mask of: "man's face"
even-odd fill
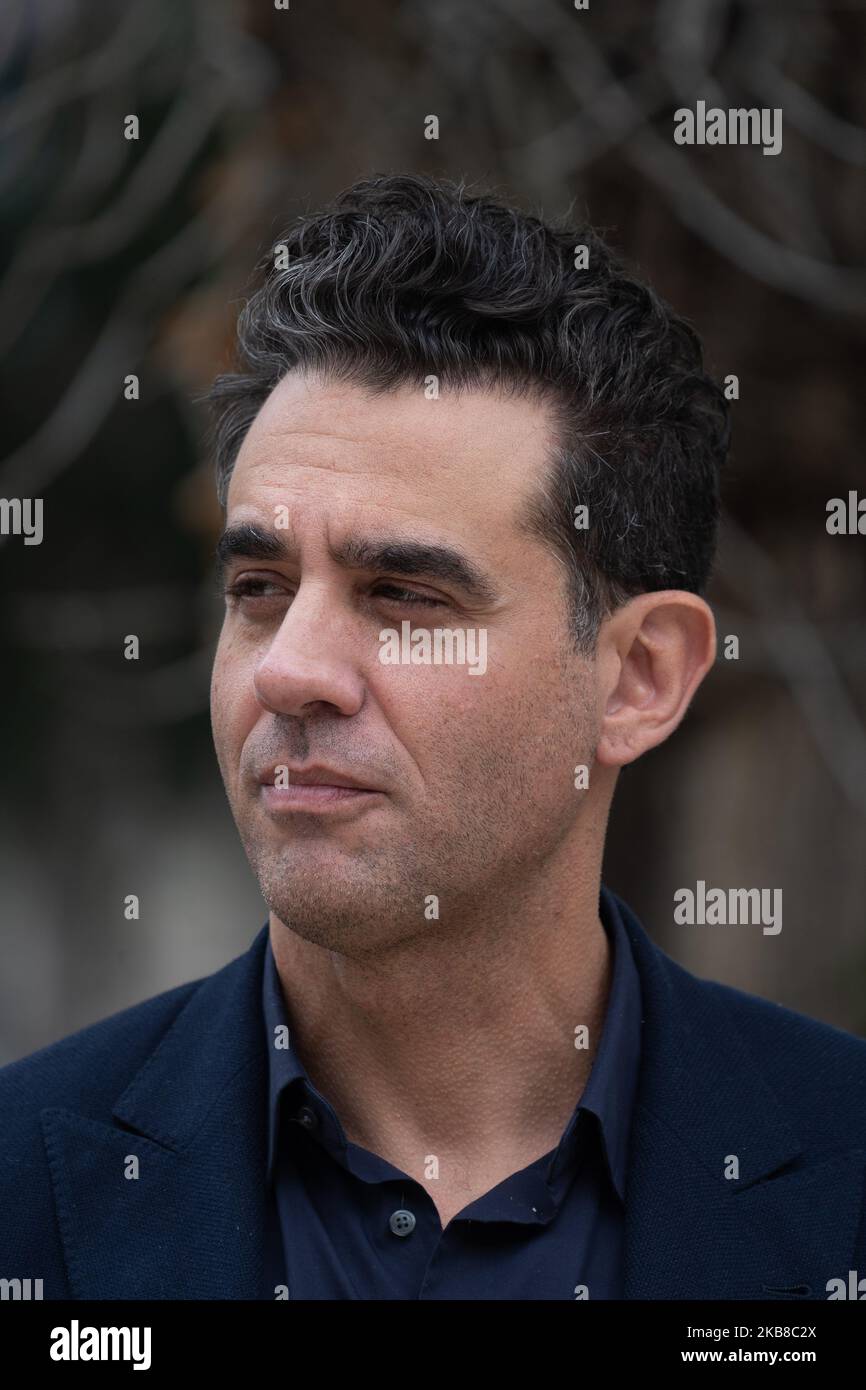
[[[226,528],[235,535],[226,560],[227,607],[214,665],[211,698],[215,746],[232,811],[267,904],[276,917],[311,942],[354,956],[430,931],[428,895],[437,895],[440,922],[514,903],[578,824],[583,794],[574,788],[575,764],[591,764],[599,727],[593,664],[575,653],[568,638],[565,569],[540,541],[523,532],[526,503],[543,472],[552,442],[547,408],[538,403],[477,390],[430,400],[414,386],[374,397],[359,388],[292,373],[274,390],[252,425],[238,456],[228,492]],[[479,675],[470,664],[384,664],[380,632],[463,629]],[[374,790],[344,795],[294,790],[293,777],[317,764]],[[425,548],[400,557],[382,548],[402,543]],[[243,526],[270,540],[270,549],[257,547]],[[486,632],[486,669],[482,669],[480,628]]]

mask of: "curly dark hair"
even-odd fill
[[[705,373],[698,335],[653,290],[632,276],[598,233],[588,226],[552,225],[458,183],[417,174],[394,174],[361,179],[322,212],[301,218],[281,240],[283,269],[271,246],[258,267],[260,282],[239,315],[236,370],[217,377],[206,398],[213,408],[218,495],[224,506],[231,472],[243,438],[270,391],[293,368],[315,369],[378,394],[436,376],[442,388],[492,388],[549,402],[556,440],[549,466],[533,493],[524,524],[566,565],[572,630],[578,647],[591,649],[604,616],[636,593],[672,588],[703,592],[712,566],[718,522],[719,478],[729,443],[729,408],[720,387]],[[576,529],[575,507],[588,507],[589,526]],[[588,266],[581,269],[577,248],[586,247]]]

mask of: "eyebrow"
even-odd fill
[[[354,537],[329,550],[332,558],[341,567],[386,572],[406,577],[437,579],[456,586],[470,599],[481,604],[493,605],[501,598],[492,581],[465,555],[455,548],[437,543],[416,541],[400,538],[372,538]],[[242,523],[225,529],[216,546],[216,560],[221,573],[232,559],[285,561],[292,558],[286,540],[274,532],[261,529],[250,523]]]

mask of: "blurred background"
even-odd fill
[[[236,316],[257,258],[292,220],[368,173],[414,170],[477,181],[541,216],[586,215],[702,333],[711,372],[739,377],[722,549],[711,595],[721,635],[739,636],[739,660],[719,660],[677,736],[623,773],[612,817],[605,880],[635,908],[656,940],[684,966],[866,1035],[866,537],[826,533],[827,500],[866,486],[863,366],[866,322],[866,8],[853,0],[619,0],[578,12],[571,0],[296,0],[157,0],[122,6],[109,0],[6,0],[0,25],[0,356],[2,363],[0,497],[44,498],[43,544],[0,536],[2,671],[0,789],[0,1064],[161,990],[211,972],[245,949],[268,916],[230,818],[211,745],[207,705],[210,661],[222,611],[210,560],[220,525],[201,393],[228,364]],[[673,111],[702,99],[715,106],[783,108],[785,141],[778,157],[751,147],[679,147],[673,143]],[[784,928],[675,926],[672,894],[701,878],[710,886],[783,888]],[[126,634],[140,636],[141,660],[123,659]],[[140,896],[140,920],[124,918],[126,895]],[[439,140],[423,138],[428,114],[440,118]],[[139,376],[140,399],[124,398],[127,375]],[[123,138],[128,115],[139,117],[139,139]]]

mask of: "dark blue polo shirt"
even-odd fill
[[[270,1072],[268,1169],[270,1222],[267,1234],[265,1297],[274,1298],[277,1285],[287,1286],[289,1299],[537,1300],[621,1298],[625,1184],[629,1135],[639,1067],[641,1018],[640,984],[628,940],[613,896],[602,888],[599,913],[613,950],[612,983],[599,1046],[587,1084],[555,1148],[467,1205],[442,1229],[438,1211],[423,1185],[376,1154],[348,1141],[334,1108],[311,1083],[293,1049],[274,1047],[275,1028],[291,1026],[269,942],[266,950],[263,995]]]

